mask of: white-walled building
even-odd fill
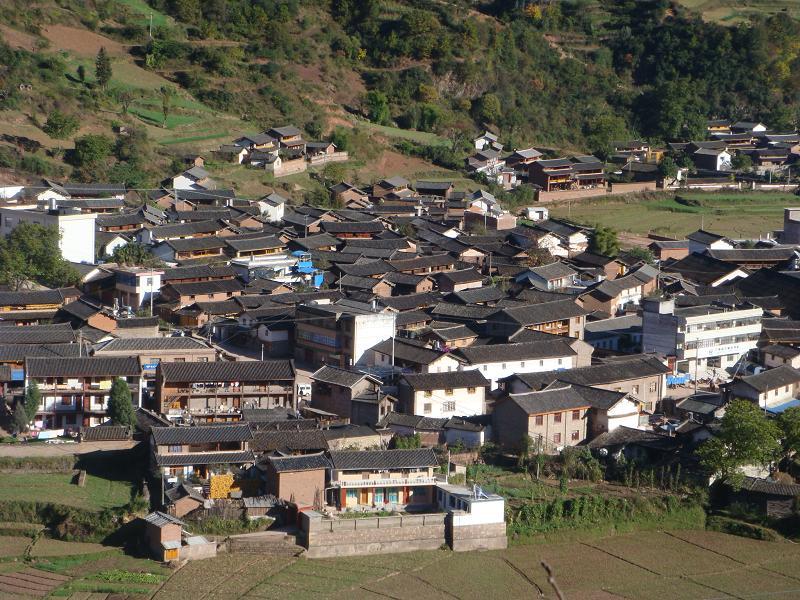
[[[68,261],[78,263],[95,263],[95,221],[98,215],[93,213],[82,213],[76,210],[62,209],[54,207],[43,210],[27,207],[18,208],[0,208],[0,234],[7,237],[13,229],[21,223],[35,223],[43,226],[54,227],[59,231],[60,235],[59,247],[63,258]]]
[[[763,309],[747,303],[736,305],[717,303],[707,305],[676,308],[673,300],[644,299],[643,304],[643,351],[660,353],[677,358],[676,370],[701,377],[735,365],[747,351],[755,348],[760,334]]]
[[[446,417],[479,415],[485,413],[485,394],[489,383],[479,371],[461,371],[463,372],[441,373],[407,374],[401,376],[398,386],[398,396],[402,410],[407,414],[438,418]]]

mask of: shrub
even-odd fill
[[[737,536],[766,541],[779,541],[784,540],[778,533],[771,529],[731,518],[717,515],[708,517],[706,527],[710,530]]]
[[[74,116],[62,113],[56,109],[48,117],[42,129],[46,133],[51,137],[57,139],[64,139],[73,135],[79,129],[79,120]]]

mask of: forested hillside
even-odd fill
[[[110,161],[78,165],[73,154],[38,157],[0,155],[1,165],[39,174],[61,174],[74,166],[85,179],[103,165],[102,175],[138,182],[155,178],[155,166],[168,164],[170,144],[218,139],[235,130],[253,131],[278,124],[295,123],[314,139],[330,134],[336,126],[351,126],[353,112],[377,124],[434,133],[455,143],[428,150],[406,142],[403,149],[452,168],[461,165],[465,140],[483,127],[499,131],[509,147],[535,144],[557,150],[607,153],[611,139],[637,135],[659,141],[698,135],[706,118],[764,119],[774,129],[795,128],[800,117],[800,23],[787,12],[752,14],[730,26],[707,21],[681,3],[664,0],[496,0],[482,3],[463,0],[147,0],[61,0],[36,3],[8,0],[0,6],[2,83],[0,122],[17,110],[26,124],[43,129],[54,111],[108,128],[111,120],[149,126],[149,140],[141,152],[109,147]],[[93,61],[51,35],[56,23],[114,42],[117,62],[137,71],[116,72],[108,86],[96,85]],[[175,100],[164,99],[164,86],[179,90]],[[184,138],[160,134],[159,128],[180,130]],[[132,168],[129,164],[138,153],[150,158]],[[18,88],[20,83],[34,83],[33,91]],[[193,130],[188,114],[199,123]]]

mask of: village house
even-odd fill
[[[142,368],[138,358],[126,357],[103,358],[99,357],[57,358],[46,358],[28,357],[25,361],[25,384],[36,382],[40,390],[41,400],[34,419],[37,426],[46,429],[61,429],[78,431],[81,427],[93,427],[109,420],[107,411],[111,388],[115,379],[120,378],[130,387],[133,406],[142,407]]]
[[[791,366],[796,369],[800,369],[800,349],[784,344],[769,344],[760,348],[761,364],[768,368],[773,368],[785,365]]]
[[[441,373],[458,371],[461,362],[451,353],[427,347],[426,343],[410,338],[400,338],[396,337],[382,341],[368,350],[365,361],[366,365],[379,372],[392,373],[396,370],[405,372],[422,373]]]
[[[516,283],[527,283],[533,287],[546,291],[556,291],[565,289],[575,285],[577,281],[577,271],[561,261],[556,261],[548,264],[529,268],[528,270],[516,276]]]
[[[371,375],[330,366],[323,366],[311,375],[311,407],[335,414],[355,424],[373,425],[393,410],[394,398],[382,393],[380,388],[382,384],[380,379]]]
[[[622,277],[610,280],[606,279],[590,287],[580,296],[583,308],[590,312],[601,311],[612,316],[616,316],[628,310],[635,310],[640,305],[642,299],[655,290],[657,285],[657,270],[649,265],[644,265]]]
[[[800,387],[800,371],[788,365],[782,365],[775,368],[766,370],[754,375],[736,378],[730,383],[725,385],[731,399],[737,399],[741,398],[750,400],[765,411],[780,412],[786,407],[800,404],[797,398]]]
[[[77,299],[81,296],[81,292],[74,288],[9,291],[0,291],[0,320],[20,326],[35,325],[41,323],[49,323],[64,305]]]
[[[150,443],[152,462],[155,467],[168,478],[184,478],[195,477],[201,480],[209,480],[211,476],[228,473],[231,467],[237,466],[252,465],[255,461],[253,453],[248,447],[254,436],[248,424],[237,424],[213,425],[183,427],[151,427]]]
[[[495,402],[493,412],[493,430],[499,444],[505,448],[518,449],[530,438],[535,452],[555,453],[566,446],[575,446],[587,439],[587,414],[591,407],[591,402],[574,386],[558,382],[543,390],[517,394],[513,393],[504,395]]]
[[[433,470],[440,465],[432,449],[417,449],[411,450],[353,451],[330,451],[331,470],[328,502],[340,510],[377,509],[390,511],[424,509],[435,503],[435,488],[437,480]]]
[[[296,410],[295,373],[293,362],[289,360],[266,360],[268,361],[160,362],[156,373],[156,393],[157,405],[162,413],[172,420],[208,422],[221,421],[239,421],[242,409],[284,407]]]
[[[398,388],[400,412],[431,417],[471,416],[485,413],[486,391],[490,384],[480,371],[476,370],[442,373],[403,374],[400,378]]]
[[[582,339],[585,320],[586,311],[570,299],[563,299],[502,309],[492,314],[491,319],[487,324],[487,331],[492,335],[509,335],[522,328],[575,338]]]

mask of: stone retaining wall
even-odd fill
[[[455,551],[490,550],[505,549],[507,545],[506,526],[504,522],[488,524],[452,526],[447,527],[447,544]],[[452,519],[451,513],[448,520]]]

